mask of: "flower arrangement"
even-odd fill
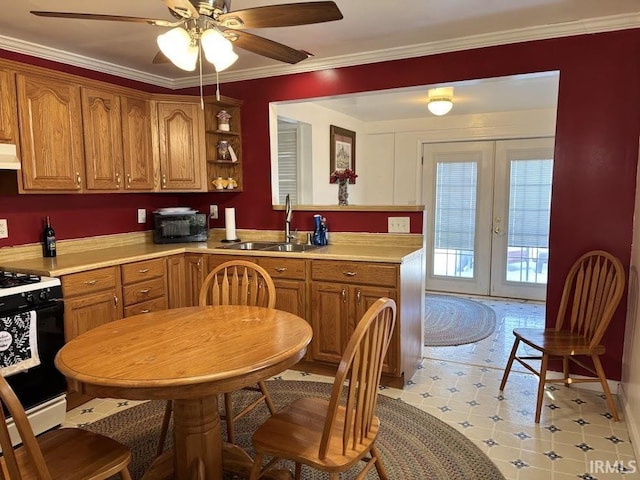
[[[343,183],[348,181],[350,183],[355,183],[355,179],[359,176],[352,170],[348,168],[343,170],[335,170],[330,176],[330,183]]]

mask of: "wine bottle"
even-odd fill
[[[56,257],[56,243],[55,232],[51,225],[49,216],[46,216],[46,223],[45,227],[43,231],[43,257]]]

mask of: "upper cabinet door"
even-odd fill
[[[153,161],[152,136],[151,103],[146,99],[127,96],[121,96],[122,128],[124,159],[124,173],[125,177],[124,184],[125,190],[154,190],[154,166]]]
[[[204,150],[203,146],[204,116],[198,103],[157,102],[158,122],[158,132],[160,163],[160,184],[161,190],[197,190],[204,191],[206,187],[204,179]]]
[[[13,72],[4,69],[0,69],[0,143],[17,143],[17,110],[15,85]]]
[[[123,188],[123,156],[120,99],[118,95],[109,92],[86,88],[82,88],[82,105],[86,175],[86,190],[117,190]]]
[[[20,129],[19,134],[21,147],[23,186],[24,190],[44,190],[81,191],[83,186],[84,168],[81,115],[80,87],[74,84],[47,77],[24,74],[16,74]]]

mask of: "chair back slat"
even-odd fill
[[[347,345],[334,380],[329,406],[320,446],[319,457],[325,459],[332,438],[341,438],[343,452],[356,448],[369,438],[375,415],[379,383],[382,371],[383,361],[389,346],[395,323],[396,305],[392,299],[380,298],[370,307],[358,323]],[[338,422],[340,409],[344,409],[344,422]]]
[[[252,262],[241,260],[233,260],[219,265],[211,271],[204,281],[199,294],[199,305],[235,305],[260,306],[274,308],[276,299],[275,286],[272,279],[266,270],[260,266]]]
[[[584,253],[572,266],[566,278],[556,324],[556,331],[565,329],[581,335],[588,340],[592,347],[598,345],[622,297],[625,281],[624,269],[619,259],[607,252],[599,250]]]
[[[12,418],[15,426],[23,445],[22,447],[26,453],[32,468],[38,475],[40,480],[51,480],[51,476],[47,467],[45,461],[26,414],[22,405],[12,389],[4,377],[0,376],[0,402]],[[23,476],[19,470],[12,442],[9,435],[8,426],[4,415],[0,415],[2,418],[0,421],[0,444],[2,447],[2,453],[9,476],[8,480],[22,480]]]

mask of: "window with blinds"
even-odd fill
[[[298,198],[298,174],[299,168],[298,164],[299,150],[299,127],[297,123],[284,120],[280,117],[278,120],[278,169],[279,203],[284,205],[286,196],[289,195],[291,201],[294,205],[299,203]]]
[[[438,162],[436,166],[436,183],[434,243],[435,254],[443,259],[440,263],[445,270],[433,271],[436,275],[459,276],[473,276],[474,245],[475,241],[476,209],[478,165],[476,162]]]

